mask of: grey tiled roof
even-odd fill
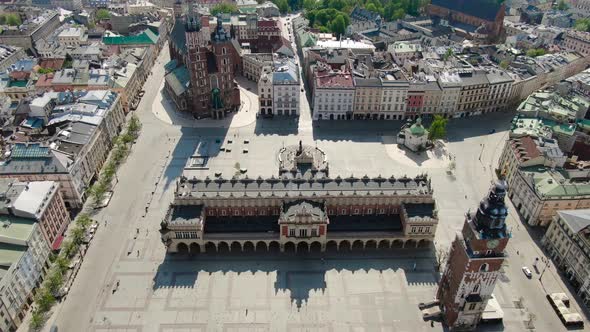
[[[256,179],[223,179],[219,178],[213,179],[208,178],[204,179],[180,179],[179,188],[175,195],[179,196],[208,197],[242,197],[246,195],[250,197],[267,197],[271,196],[284,197],[302,197],[330,195],[334,196],[341,195],[408,195],[427,194],[431,193],[429,179],[425,176],[421,176],[414,179],[408,178],[384,178],[355,177],[313,178],[309,179],[297,178],[277,178],[273,177],[265,179],[260,178]]]

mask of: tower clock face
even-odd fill
[[[499,244],[499,240],[491,240],[487,242],[487,245],[488,249],[492,249],[496,248]]]

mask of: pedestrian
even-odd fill
[[[413,265],[413,270],[416,271],[416,266],[417,266],[415,261]]]
[[[139,234],[139,228],[136,228],[136,233]]]
[[[248,310],[247,308],[245,312],[245,313],[247,317],[248,311]]]
[[[519,251],[517,249],[517,255],[519,255]]]
[[[138,249],[137,251],[137,257],[139,257],[139,253],[140,253]]]

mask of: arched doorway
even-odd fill
[[[421,248],[426,248],[430,247],[430,241],[423,239],[418,242],[418,247]]]
[[[352,246],[352,250],[355,251],[362,251],[364,249],[364,245],[362,241],[361,240],[357,240],[353,242]]]
[[[328,241],[326,245],[326,251],[329,252],[334,252],[338,251],[338,246],[337,242],[332,240],[333,241]]]
[[[284,252],[290,253],[294,253],[295,251],[295,244],[292,242],[286,242],[284,246]]]
[[[236,241],[235,241],[231,243],[230,250],[232,252],[237,252],[241,251],[242,248],[240,243]]]
[[[221,252],[229,252],[229,246],[227,242],[219,242],[218,247],[218,251]]]
[[[391,246],[391,248],[402,248],[403,246],[403,241],[401,240],[394,240]]]
[[[310,251],[314,253],[318,253],[321,252],[322,246],[320,242],[316,241],[315,241],[311,244],[310,249]]]
[[[365,246],[365,250],[375,250],[377,247],[377,242],[373,240],[370,240],[366,242]]]
[[[276,241],[271,241],[269,245],[269,251],[275,253],[280,252],[280,244]]]
[[[205,251],[209,253],[213,253],[217,251],[215,244],[212,242],[207,242],[205,245]]]
[[[243,249],[244,252],[253,252],[254,250],[254,244],[252,242],[248,241],[247,240],[244,244]]]
[[[256,245],[256,251],[264,252],[268,251],[267,244],[265,242],[261,241],[259,241]]]
[[[405,248],[416,248],[417,244],[418,243],[414,240],[409,240],[405,242],[404,247]]]
[[[309,244],[306,242],[299,242],[297,245],[297,252],[300,253],[308,253],[309,251]]]
[[[350,251],[351,249],[351,245],[349,241],[345,240],[340,242],[339,249],[341,251]]]
[[[186,243],[181,242],[177,244],[177,252],[181,254],[187,254],[189,251],[189,249]]]
[[[200,252],[200,245],[194,242],[190,244],[189,250],[191,254],[199,254]]]
[[[390,244],[389,241],[385,240],[381,240],[379,243],[378,248],[381,249],[388,249],[390,248]]]

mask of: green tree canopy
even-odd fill
[[[527,50],[526,55],[530,57],[535,57],[540,56],[545,54],[547,52],[543,49],[539,48],[540,49],[531,49]]]
[[[509,65],[509,62],[506,60],[502,60],[499,65],[502,69],[507,69]]]
[[[433,140],[440,139],[446,137],[446,128],[448,121],[449,120],[439,115],[435,115],[435,117],[428,130],[429,130],[429,139]]]
[[[211,15],[215,16],[220,13],[237,13],[238,11],[237,5],[230,3],[223,2],[214,6],[210,11]]]
[[[339,36],[343,35],[346,29],[346,22],[342,14],[340,14],[330,23],[330,27],[332,31],[333,32],[338,36]]]
[[[567,10],[569,7],[565,1],[564,0],[560,0],[558,3],[557,8],[559,10],[564,11],[562,10]]]
[[[1,14],[0,17],[0,24],[5,24],[11,26],[17,26],[22,24],[22,21],[19,15],[11,13],[7,14]]]
[[[108,10],[104,9],[101,9],[97,10],[95,15],[97,20],[106,20],[110,18],[111,16],[110,12]]]
[[[590,18],[582,18],[577,20],[576,20],[574,28],[579,31],[581,31],[590,32]]]
[[[290,10],[289,4],[287,0],[273,0],[273,3],[278,7],[280,12],[283,14],[288,13]]]

